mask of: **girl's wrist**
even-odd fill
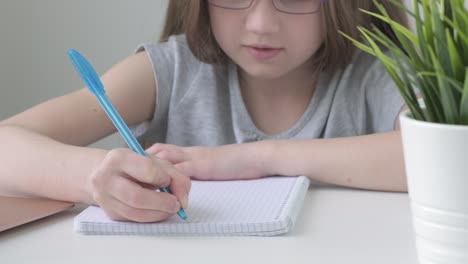
[[[89,171],[85,175],[82,183],[80,187],[81,198],[80,201],[82,203],[93,205],[97,204],[94,198],[93,178],[94,174],[99,168],[103,160],[107,154],[109,150],[103,150],[93,149],[95,153],[89,153],[88,156],[92,156],[90,164],[91,165]]]
[[[262,146],[258,148],[261,152],[261,160],[260,164],[266,175],[273,175],[292,176],[305,175],[304,161],[300,157],[304,156],[303,150],[307,148],[311,149],[309,144],[312,143],[301,140],[287,139],[280,139],[276,140],[268,140],[257,142]],[[307,155],[311,154],[309,151]]]
[[[250,153],[253,154],[251,159],[256,165],[260,175],[264,176],[277,175],[283,175],[281,172],[281,160],[279,159],[281,151],[282,140],[265,140],[252,143]]]

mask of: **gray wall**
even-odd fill
[[[0,120],[15,114],[47,99],[79,89],[83,86],[67,57],[66,52],[69,48],[75,48],[85,55],[92,63],[100,74],[122,59],[131,54],[134,49],[139,43],[147,41],[157,41],[163,21],[168,0],[81,0],[77,1],[63,0],[0,0]],[[121,144],[120,137],[116,135],[96,144],[100,147],[108,148],[116,144]]]

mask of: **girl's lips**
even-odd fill
[[[280,48],[263,47],[251,46],[246,46],[246,49],[247,47],[249,53],[255,58],[261,60],[266,60],[271,59],[281,52],[282,49]]]

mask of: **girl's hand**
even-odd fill
[[[89,182],[91,193],[94,200],[106,213],[112,220],[130,220],[140,222],[150,222],[159,221],[167,218],[177,212],[181,206],[186,209],[188,201],[188,194],[190,187],[190,179],[181,173],[168,162],[154,157],[144,157],[139,155],[128,149],[115,149],[108,152],[101,164],[91,173]],[[172,194],[153,191],[161,187],[170,187]]]
[[[258,149],[251,143],[243,144],[227,145],[212,147],[181,147],[174,145],[158,143],[147,149],[147,153],[153,155],[158,158],[166,160],[172,163],[178,169],[186,175],[199,180],[226,180],[249,179],[260,178],[269,174],[264,169],[264,163],[260,157]]]

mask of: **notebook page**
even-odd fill
[[[80,232],[91,234],[238,234],[269,235],[287,232],[294,222],[297,212],[301,207],[309,183],[306,177],[272,177],[252,180],[232,181],[193,181],[189,199],[189,208],[185,210],[188,216],[188,221],[181,220],[176,214],[164,222],[146,224],[130,222],[119,222],[110,220],[100,208],[91,206],[75,218],[75,229]]]

